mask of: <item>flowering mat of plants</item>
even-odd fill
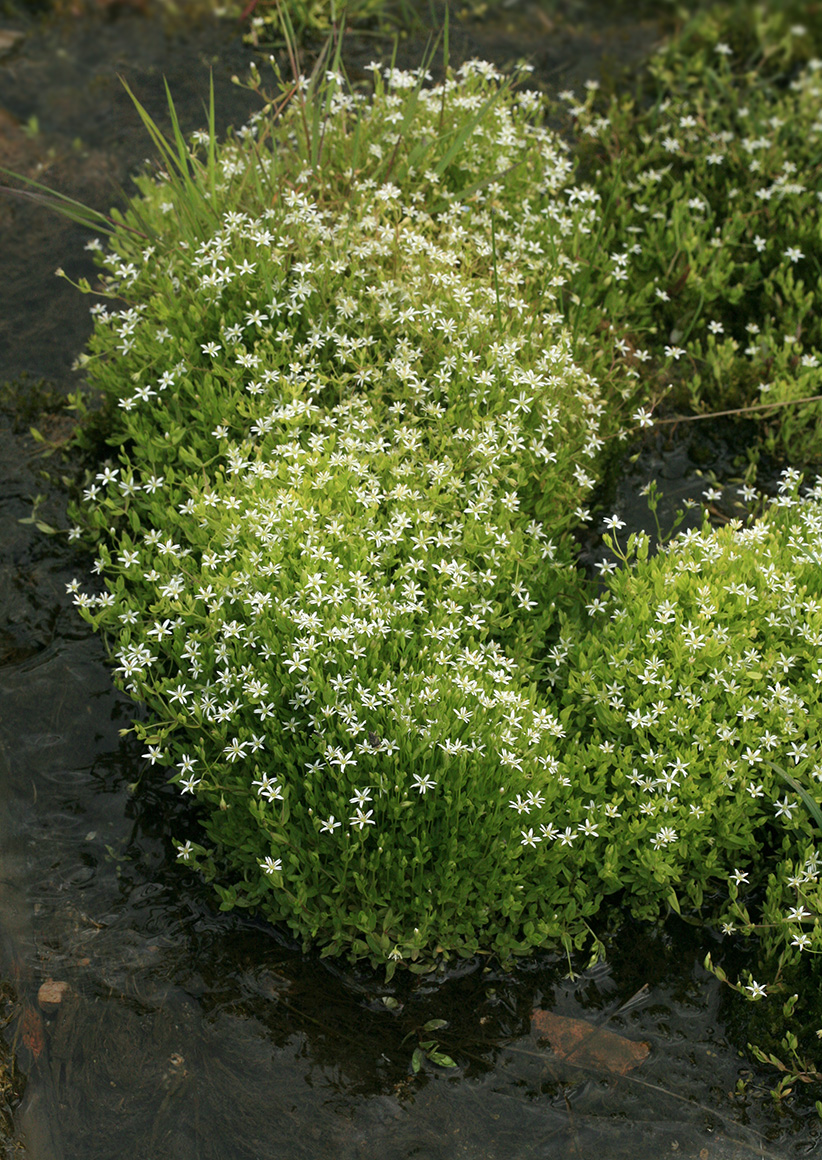
[[[809,27],[762,8],[746,23],[716,10],[663,49],[649,69],[664,97],[562,93],[574,124],[565,137],[546,125],[552,111],[528,81],[475,58],[443,74],[373,63],[367,87],[347,84],[338,40],[312,74],[266,81],[253,65],[248,85],[263,106],[241,130],[218,138],[213,99],[204,129],[184,136],[170,97],[168,136],[134,98],[161,163],[136,178],[137,194],[113,217],[67,207],[105,235],[88,243],[103,273],[77,288],[95,296],[93,333],[81,362],[88,390],[72,397],[86,448],[102,437],[110,449],[79,491],[68,540],[94,546],[92,581],[66,585],[85,619],[105,635],[118,687],[140,706],[131,726],[149,772],[179,794],[177,859],[216,889],[222,910],[260,916],[320,956],[380,969],[376,978],[506,970],[517,960],[597,969],[615,926],[676,916],[715,948],[717,931],[753,947],[736,971],[704,961],[736,993],[777,1012],[758,1024],[754,1055],[778,1069],[776,1103],[817,1095],[816,961],[820,946],[818,701],[822,675],[822,486],[791,465],[756,512],[755,466],[765,454],[815,458],[815,393],[817,233],[813,225],[820,68]],[[723,409],[764,417],[739,493],[741,514],[650,537],[601,507],[605,483],[632,438],[688,405],[678,422]],[[533,1026],[567,1065],[625,1077],[649,1052],[601,1028],[593,1045],[572,1021],[536,1007]],[[458,1066],[436,1017],[412,1029],[411,1073]],[[590,580],[577,565],[585,526],[599,525],[607,551]]]

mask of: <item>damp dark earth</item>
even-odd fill
[[[216,908],[211,891],[179,864],[173,842],[195,833],[177,789],[158,778],[127,731],[135,709],[112,685],[103,645],[78,618],[65,587],[90,567],[85,555],[48,530],[63,527],[73,466],[59,452],[72,427],[64,400],[83,383],[73,368],[91,330],[88,301],[54,273],[61,267],[73,281],[94,275],[87,233],[30,200],[3,198],[0,205],[0,1023],[0,1154],[55,1160],[284,1160],[386,1156],[403,1160],[671,1156],[717,1160],[812,1155],[820,1140],[817,1113],[780,1108],[767,1094],[776,1078],[747,1055],[747,1010],[702,965],[706,953],[743,967],[745,950],[673,918],[657,929],[613,917],[605,961],[589,969],[558,955],[535,956],[507,970],[482,959],[426,976],[384,976],[302,952],[277,930]],[[33,12],[10,6],[0,18],[0,163],[103,211],[122,201],[150,146],[120,77],[158,121],[165,124],[167,79],[186,132],[201,127],[212,75],[219,128],[243,123],[260,102],[233,82],[260,53],[244,41],[236,19],[165,19],[124,3]],[[545,87],[560,89],[639,59],[661,35],[655,17],[608,16],[608,6],[578,4],[554,10],[514,6],[495,19],[453,22],[451,62],[478,56],[505,66],[525,57]],[[655,477],[672,508],[714,486],[728,515],[746,462],[744,428],[688,424],[650,435],[629,450],[610,502],[634,527],[649,526],[642,485]],[[355,81],[373,58],[391,59],[392,39],[351,35],[346,62]],[[427,31],[419,27],[398,41],[398,61],[415,65],[425,50]],[[583,561],[593,562],[599,550],[594,541],[582,545]]]

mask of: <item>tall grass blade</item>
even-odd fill
[[[113,234],[122,228],[146,238],[150,237],[135,228],[119,222],[109,215],[95,210],[72,198],[48,188],[32,179],[0,166],[0,173],[31,187],[38,192],[6,186],[0,186],[0,192],[35,202],[58,213],[69,220],[93,230],[99,230],[108,234]]]
[[[179,170],[179,163],[174,151],[151,116],[134,94],[125,78],[120,77],[121,82],[133,103],[151,139],[158,151],[164,163],[171,170]]]
[[[458,153],[469,136],[490,110],[509,89],[510,85],[506,84],[499,87],[468,120],[463,125],[447,151],[434,168],[434,172],[441,177],[443,173],[454,157]]]
[[[207,117],[208,133],[209,137],[207,159],[209,188],[213,205],[216,210],[216,125],[215,102],[213,75],[213,70],[210,71],[209,102]]]
[[[432,59],[441,35],[437,34],[436,38],[432,41],[430,36],[423,56],[416,83],[412,91],[406,100],[402,119],[398,132],[398,138],[388,162],[383,180],[388,180],[394,165],[400,144],[404,141],[409,127],[413,121],[418,107],[419,97],[429,65]],[[429,146],[429,142],[422,142],[411,152],[416,154],[417,150],[421,144],[423,154]],[[408,167],[416,163],[409,158],[407,165],[403,170],[401,176],[405,176]]]
[[[169,184],[176,190],[179,200],[178,211],[186,215],[190,227],[195,231],[202,224],[198,214],[203,211],[212,219],[216,214],[216,208],[210,204],[203,188],[191,175],[196,163],[182,133],[174,104],[167,81],[164,81],[172,127],[173,143],[168,140],[154,120],[133,93],[125,79],[121,77],[121,82],[132,101],[167,170]]]
[[[190,167],[191,154],[181,131],[177,114],[167,79],[164,76],[164,85],[175,143],[179,160],[179,170],[188,184],[190,180],[191,165]]]
[[[345,75],[342,60],[342,45],[345,32],[345,14],[344,11],[340,21],[339,28],[334,27],[331,34],[334,38],[334,52],[330,65],[331,72],[336,75]],[[325,92],[325,104],[322,127],[317,154],[317,165],[319,165],[325,139],[326,129],[328,125],[331,102],[334,94],[333,85],[329,83]]]
[[[315,172],[318,168],[325,123],[327,119],[332,93],[332,85],[323,79],[321,69],[325,66],[333,36],[333,30],[326,40],[318,56],[310,77],[306,98],[311,103],[311,135],[309,151],[309,159],[311,167]]]
[[[768,762],[778,775],[797,793],[816,822],[822,833],[822,813],[817,802],[813,799],[799,782],[779,766],[772,762]]]
[[[449,36],[449,22],[450,6],[446,2],[442,33],[443,37],[443,66],[446,77],[448,72],[450,61]]]

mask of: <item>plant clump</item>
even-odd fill
[[[773,1097],[782,1100],[799,1084],[819,1081],[819,956],[822,951],[822,912],[820,699],[822,695],[822,477],[800,494],[801,475],[787,468],[778,495],[760,520],[681,533],[651,557],[647,537],[632,535],[621,547],[617,535],[622,522],[612,517],[614,568],[587,606],[592,628],[573,643],[557,682],[564,689],[562,717],[575,755],[563,765],[574,782],[582,775],[604,792],[603,802],[618,826],[605,849],[601,872],[606,890],[617,882],[625,889],[625,904],[639,918],[652,919],[671,909],[689,919],[707,921],[728,936],[756,939],[754,975],[748,967],[736,982],[708,954],[705,966],[750,1002],[781,995],[783,1005],[751,1020],[752,1055],[781,1072]]]
[[[697,15],[650,60],[636,96],[619,92],[604,100],[593,83],[582,100],[572,92],[561,94],[574,122],[575,155],[600,196],[602,213],[595,237],[580,235],[579,272],[569,283],[566,309],[583,329],[606,323],[622,332],[627,365],[638,367],[637,349],[647,345],[652,362],[641,370],[653,403],[666,396],[675,406],[703,413],[750,407],[763,419],[763,446],[794,463],[821,461],[819,375],[822,353],[818,169],[822,136],[820,113],[822,22],[808,10],[802,23],[785,6],[724,5]]]
[[[816,888],[815,824],[802,799],[822,780],[818,710],[822,688],[822,575],[818,545],[822,521],[822,481],[800,499],[797,473],[787,471],[779,494],[760,520],[682,533],[650,557],[647,536],[631,536],[625,548],[610,540],[622,567],[614,568],[587,607],[593,627],[570,648],[563,682],[568,731],[588,741],[578,752],[579,768],[610,787],[611,801],[632,841],[612,847],[605,872],[628,889],[640,916],[651,917],[667,902],[677,911],[714,906],[713,918],[729,932],[753,924],[739,899],[768,890],[763,931],[772,952],[788,948],[791,955],[822,948],[816,903],[809,910],[802,891]],[[731,898],[710,898],[721,882],[731,882]]]
[[[586,189],[573,187],[565,150],[533,117],[536,102],[525,92],[514,99],[491,67],[474,61],[444,85],[423,89],[421,75],[378,71],[372,101],[343,93],[335,73],[321,93],[325,119],[309,126],[316,104],[294,102],[274,125],[262,118],[225,148],[203,137],[204,161],[179,151],[175,179],[147,180],[106,255],[107,289],[129,303],[120,310],[98,309],[87,370],[104,393],[118,457],[86,488],[75,534],[95,537],[102,592],[74,594],[88,621],[109,633],[121,685],[152,712],[137,732],[201,812],[207,840],[182,844],[179,855],[215,881],[225,907],[251,906],[329,952],[427,966],[438,953],[493,951],[504,955],[579,937],[600,899],[578,887],[583,863],[597,860],[597,813],[581,805],[557,755],[564,729],[547,694],[568,645],[566,624],[580,606],[571,534],[597,477],[603,445],[618,432],[622,398],[607,406],[597,382],[577,364],[561,315],[549,308],[569,264],[563,239],[590,224],[594,212]],[[529,858],[537,842],[518,817],[521,801],[550,806],[591,837]]]
[[[512,92],[491,67],[474,61],[440,86],[424,88],[425,74],[375,69],[372,98],[347,93],[335,68],[319,86],[307,80],[222,147],[210,131],[169,145],[148,121],[168,168],[149,179],[100,254],[106,291],[127,305],[97,308],[87,372],[101,390],[116,456],[85,489],[73,535],[95,543],[97,591],[70,586],[85,617],[109,636],[119,684],[150,711],[135,727],[151,764],[161,765],[198,810],[204,839],[179,843],[179,857],[212,879],[225,908],[251,907],[328,953],[425,971],[443,955],[523,954],[537,947],[590,943],[605,898],[619,898],[639,918],[683,909],[751,934],[784,966],[819,948],[818,867],[811,824],[819,775],[817,710],[822,674],[822,594],[819,590],[820,486],[800,498],[794,472],[762,521],[683,534],[651,558],[647,539],[631,538],[595,596],[575,569],[572,530],[591,516],[586,504],[639,388],[616,356],[626,344],[612,332],[565,325],[562,293],[604,221],[596,192],[576,182],[564,146],[539,124],[537,96]]]

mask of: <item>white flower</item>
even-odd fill
[[[349,819],[349,823],[355,828],[361,831],[367,825],[375,825],[376,823],[372,816],[373,810],[365,812],[361,809],[357,809],[354,814]]]
[[[800,905],[790,909],[786,916],[789,921],[802,921],[811,918],[812,914],[804,906]]]
[[[245,746],[246,743],[242,742],[237,738],[233,738],[228,746],[224,747],[223,752],[226,754],[228,762],[233,763],[244,756]]]
[[[268,801],[283,800],[282,790],[279,784],[266,773],[262,773],[259,779],[252,782],[252,787],[257,788],[260,796],[265,797]]]
[[[767,989],[762,985],[754,981],[753,981],[744,988],[749,992],[751,999],[757,999],[767,996]]]
[[[272,875],[277,872],[281,872],[281,860],[268,856],[258,863],[260,867],[267,875]]]
[[[427,790],[432,788],[437,784],[430,775],[421,776],[416,774],[412,777],[413,787],[417,789],[421,795],[425,794]]]
[[[676,841],[677,837],[676,831],[671,827],[661,827],[659,831],[654,836],[651,841],[652,846],[657,849]]]
[[[790,819],[793,811],[797,808],[797,803],[789,801],[786,795],[783,800],[775,804],[776,817],[783,816],[783,815]]]

